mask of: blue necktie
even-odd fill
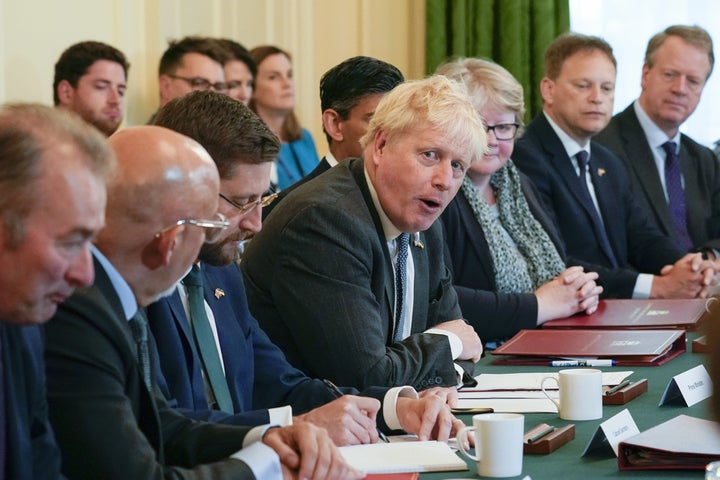
[[[693,248],[693,244],[687,229],[687,213],[685,197],[681,179],[681,168],[678,156],[676,152],[677,146],[675,142],[667,141],[662,146],[666,153],[665,168],[665,179],[669,210],[675,229],[675,238],[679,243],[682,249],[689,251]]]
[[[199,267],[196,263],[183,280],[188,292],[188,301],[192,327],[207,379],[220,410],[229,413],[234,413],[234,409],[228,386],[220,361],[218,349],[216,345],[215,340],[205,309],[202,274]]]
[[[409,233],[401,233],[396,240],[397,253],[395,271],[395,290],[396,294],[395,313],[395,322],[396,328],[394,337],[394,341],[401,341],[403,338],[403,333],[405,326],[404,299],[405,295],[407,268],[407,260],[409,241]]]
[[[590,213],[594,231],[599,242],[600,246],[612,267],[618,267],[619,265],[613,250],[611,246],[606,232],[598,211],[594,203],[590,194],[586,179],[586,170],[589,165],[589,155],[587,151],[581,150],[575,155],[579,169],[579,182],[584,204]]]
[[[143,380],[148,390],[152,392],[152,384],[148,343],[148,322],[143,310],[139,309],[137,313],[130,319],[129,324],[131,328],[133,336],[137,346],[137,360],[142,373]]]

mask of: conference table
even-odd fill
[[[623,405],[604,405],[602,419],[587,421],[567,421],[559,419],[557,414],[539,413],[525,414],[525,431],[541,423],[545,423],[558,427],[570,424],[575,424],[575,438],[552,453],[545,455],[523,455],[523,475],[510,478],[521,479],[528,475],[533,480],[575,480],[644,478],[663,479],[704,479],[704,472],[697,470],[665,470],[619,471],[617,459],[608,445],[585,456],[580,456],[601,423],[627,408],[641,432],[681,414],[703,418],[712,418],[709,398],[689,407],[678,405],[658,406],[661,397],[672,377],[706,362],[706,354],[691,352],[691,341],[701,335],[695,332],[687,332],[687,351],[662,366],[634,367],[601,367],[600,370],[620,369],[634,371],[629,380],[648,379],[648,391]],[[562,368],[531,366],[506,366],[492,365],[494,355],[486,355],[477,365],[476,374],[487,373],[499,374],[506,373],[558,371]],[[469,471],[457,472],[427,473],[420,475],[420,480],[482,478],[478,476],[474,462],[468,461]],[[472,415],[459,415],[468,426],[472,424]]]

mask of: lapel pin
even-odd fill
[[[422,241],[418,239],[414,242],[415,246],[421,249],[424,249],[424,245]]]
[[[606,172],[607,171],[603,168],[598,168],[597,172],[599,177],[602,177]]]
[[[220,298],[225,296],[225,292],[220,288],[216,288],[214,291],[214,295],[216,299],[220,299]]]

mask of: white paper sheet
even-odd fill
[[[481,374],[475,377],[478,383],[476,387],[460,389],[460,392],[468,391],[509,390],[540,390],[542,379],[549,376],[557,379],[557,372],[533,372],[531,373],[493,374]],[[632,371],[604,371],[602,375],[603,379],[603,385],[617,385],[635,372]],[[555,382],[549,382],[548,386],[556,388]]]

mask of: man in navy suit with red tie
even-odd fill
[[[326,427],[337,445],[376,442],[378,425],[384,431],[402,429],[426,438],[446,439],[463,425],[451,413],[445,399],[451,392],[439,388],[419,399],[411,387],[389,388],[372,387],[363,391],[361,396],[353,389],[338,389],[327,382],[309,377],[289,364],[281,350],[272,343],[249,312],[241,273],[237,264],[239,244],[261,230],[261,209],[274,197],[264,196],[270,181],[270,167],[279,149],[279,141],[256,115],[239,102],[213,92],[196,92],[169,102],[158,111],[155,123],[194,138],[210,152],[220,172],[220,211],[231,224],[218,243],[203,245],[195,269],[201,275],[189,275],[173,294],[148,307],[149,324],[156,344],[161,372],[159,382],[170,399],[189,417],[250,425],[269,422],[283,425],[294,417]],[[201,283],[204,293],[199,320],[193,307],[193,284]],[[208,347],[198,330],[198,321],[210,323],[212,332]],[[336,398],[341,393],[354,393]]]
[[[611,47],[603,39],[577,34],[565,34],[555,39],[545,52],[545,75],[541,82],[543,110],[528,126],[523,136],[517,143],[513,157],[516,165],[534,181],[565,242],[569,256],[605,268],[600,274],[599,283],[620,297],[651,298],[688,298],[705,295],[714,274],[711,264],[696,254],[685,255],[670,238],[662,234],[651,222],[642,206],[634,196],[626,167],[613,153],[591,140],[610,120],[614,96],[616,63]]]
[[[60,454],[48,418],[42,336],[38,326],[52,317],[59,303],[68,298],[74,289],[92,283],[93,266],[90,254],[90,240],[104,224],[106,187],[105,181],[114,164],[113,156],[101,133],[68,112],[37,105],[16,105],[0,107],[0,479],[60,479]]]

